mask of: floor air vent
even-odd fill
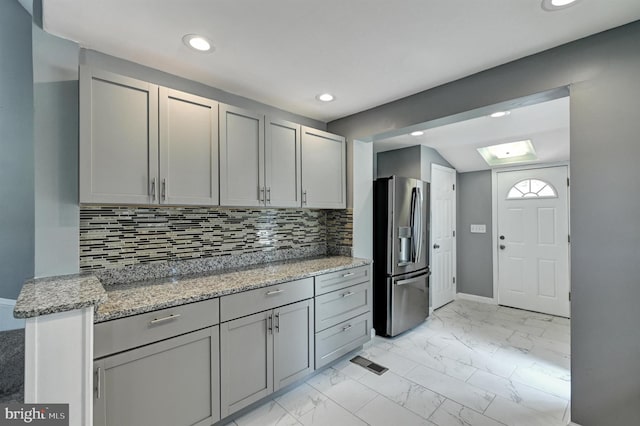
[[[357,356],[350,360],[351,362],[360,366],[378,375],[381,375],[387,371],[388,371],[388,368],[384,367],[365,358],[360,356]]]

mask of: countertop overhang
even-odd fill
[[[91,274],[79,274],[30,280],[26,282],[17,301],[14,313],[15,318],[28,318],[95,306],[94,321],[97,323],[222,296],[281,283],[370,264],[372,260],[340,256],[324,256],[253,265],[249,267],[226,270],[221,270],[195,275],[174,276],[165,278],[104,286],[96,276]]]

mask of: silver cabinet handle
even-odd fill
[[[166,317],[152,319],[149,323],[152,324],[156,324],[172,320],[179,318],[182,315],[180,314],[172,314]]]
[[[259,187],[258,190],[259,194],[258,199],[259,197],[259,203],[263,203],[265,200],[265,188],[263,187]]]
[[[279,324],[279,313],[276,313],[275,316],[275,328],[276,332],[280,333]]]
[[[267,204],[271,204],[271,191],[270,187],[267,187],[266,190],[267,198],[266,200]]]
[[[303,194],[302,199],[302,204],[305,205],[307,204],[307,192],[308,191],[304,190],[302,196]]]
[[[151,188],[150,192],[151,192],[152,201],[155,201],[156,193],[156,178],[154,177],[151,182]]]
[[[166,200],[166,180],[164,177],[162,180],[161,196],[163,201]]]
[[[350,324],[342,328],[342,332],[344,332],[350,329],[351,327],[352,329],[352,325]]]
[[[98,367],[96,371],[96,377],[97,375],[96,382],[96,398],[99,399],[101,398],[101,367]]]
[[[354,292],[349,291],[347,292],[342,294],[341,296],[344,298],[351,296],[355,294]]]
[[[278,289],[276,290],[269,291],[265,294],[268,296],[269,296],[277,294],[281,293],[285,290]]]
[[[267,317],[268,323],[268,330],[269,334],[273,334],[273,319],[272,315],[270,315]]]
[[[354,273],[352,272],[348,272],[350,273],[346,273],[341,276],[344,278],[346,278],[354,275]]]

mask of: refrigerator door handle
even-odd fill
[[[415,283],[419,282],[424,280],[425,275],[419,275],[421,276],[410,278],[411,279],[399,280],[394,283],[398,286],[400,286]]]
[[[410,216],[411,238],[411,259],[412,263],[416,263],[417,257],[417,246],[416,217],[417,195],[417,189],[412,187],[411,197]]]
[[[419,263],[421,259],[422,255],[423,241],[422,242],[423,232],[423,223],[422,221],[423,217],[422,210],[422,206],[423,202],[422,195],[420,188],[416,187],[416,207],[417,214],[416,221],[418,224],[418,231],[416,237],[417,252],[416,256],[415,263]]]

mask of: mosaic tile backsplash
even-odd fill
[[[299,251],[301,257],[311,254],[351,254],[351,210],[332,211],[300,209],[246,209],[185,207],[82,206],[80,214],[80,267],[82,271],[111,269],[141,264],[181,260],[210,258],[222,256],[273,253],[273,258],[292,257]]]

